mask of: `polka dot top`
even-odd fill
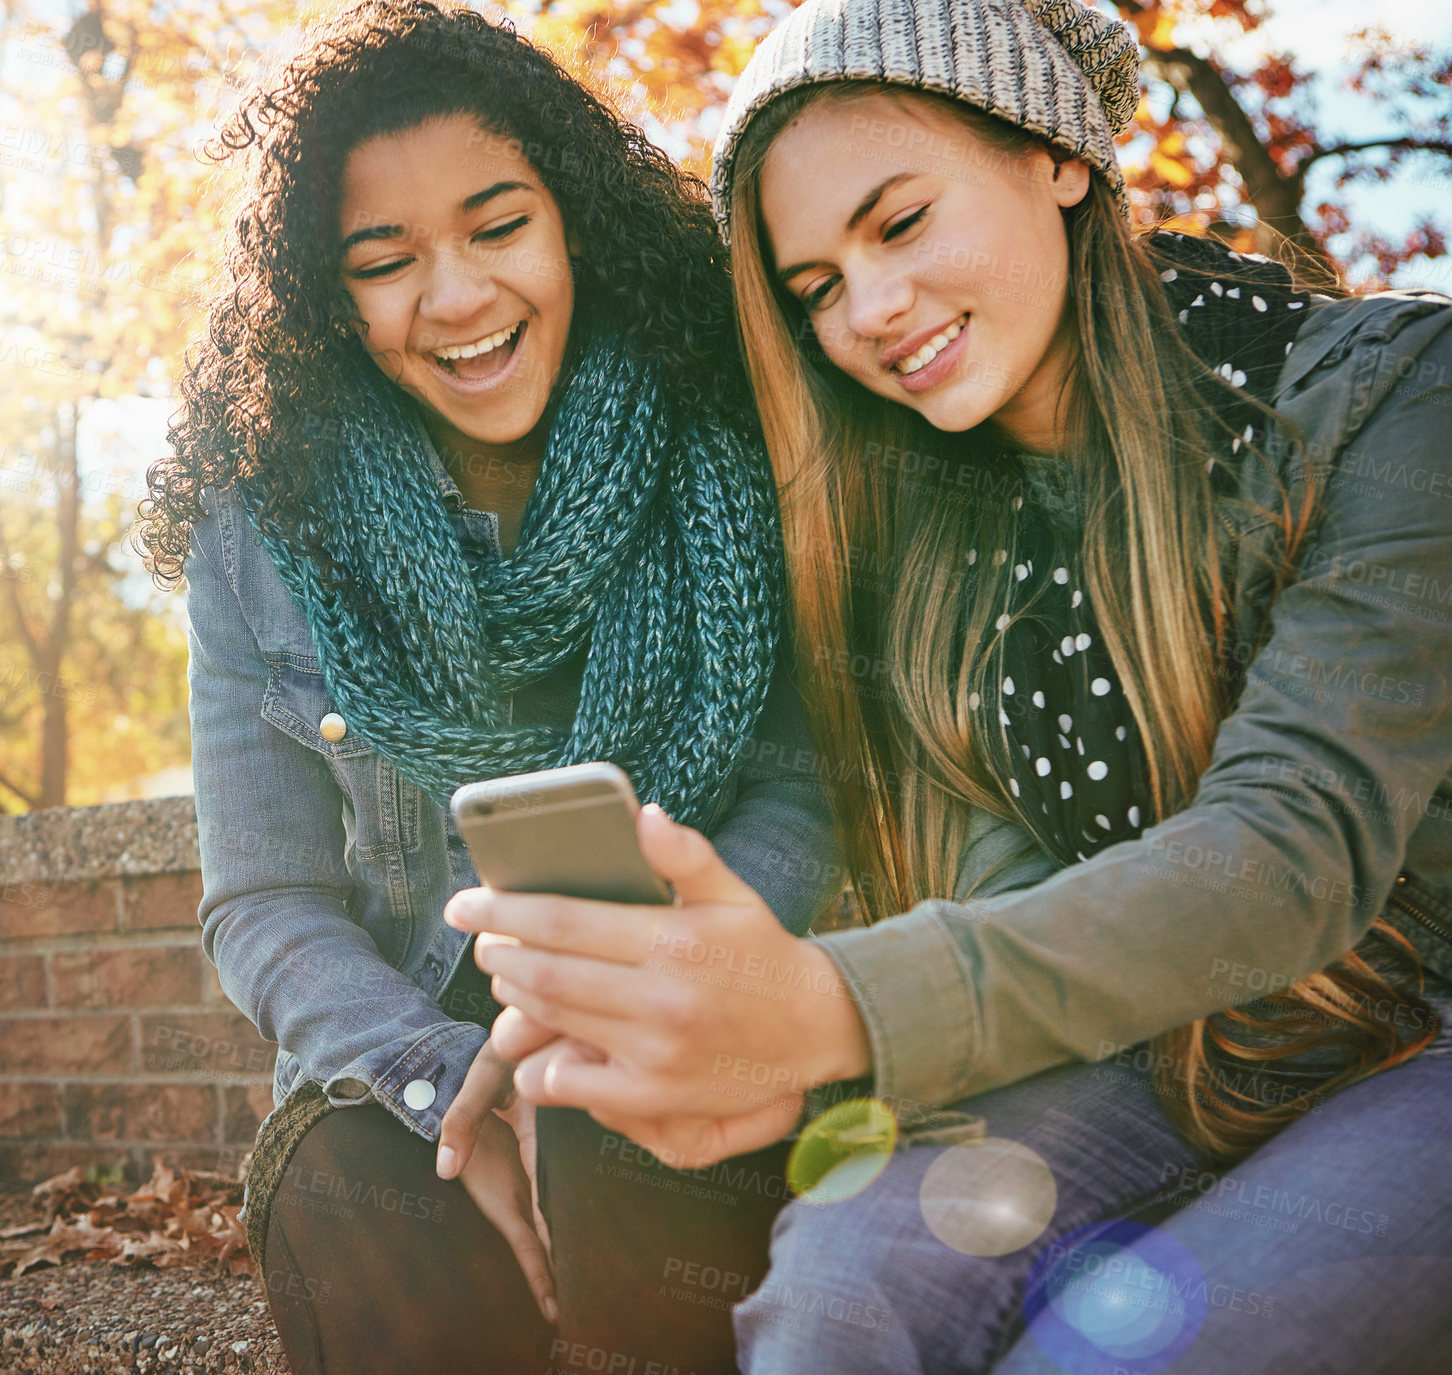
[[[985,688],[969,699],[987,739],[996,736],[1008,764],[1007,792],[1014,807],[1042,845],[1065,865],[1086,859],[1109,844],[1135,837],[1152,819],[1147,766],[1138,731],[1083,589],[1079,556],[1082,502],[1072,461],[1022,451],[1005,457],[1022,476],[1021,494],[1011,499],[1018,518],[1011,549],[971,550],[967,561],[1013,562],[1009,596],[986,647]],[[1285,269],[1267,259],[1233,253],[1222,245],[1165,232],[1155,235],[1149,249],[1159,263],[1168,301],[1191,347],[1212,371],[1258,400],[1269,401],[1312,295],[1293,290]],[[1241,395],[1207,381],[1204,400],[1223,422],[1224,445],[1209,464],[1213,492],[1237,488],[1240,457],[1250,443],[1260,443],[1263,413]],[[1241,284],[1221,282],[1214,275],[1232,267]]]
[[[1013,767],[1006,783],[1011,798],[1041,842],[1065,863],[1085,859],[1108,844],[1137,835],[1146,817],[1143,769],[1132,719],[1081,584],[1077,490],[1069,463],[1021,454],[1026,499],[1018,496],[1019,527],[1013,550],[992,550],[987,557],[1004,564],[1013,557],[1011,609],[998,617],[996,647],[989,672],[997,678],[997,725]],[[970,709],[994,708],[971,696]]]

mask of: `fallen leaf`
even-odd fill
[[[34,1187],[32,1200],[46,1211],[46,1220],[0,1232],[0,1274],[19,1275],[36,1266],[62,1264],[67,1258],[104,1259],[119,1265],[149,1264],[161,1268],[188,1265],[215,1266],[230,1273],[256,1273],[247,1247],[245,1229],[238,1219],[244,1187],[241,1181],[217,1172],[173,1169],[154,1160],[152,1178],[129,1195],[116,1192],[114,1186],[88,1179],[82,1167],[75,1167]]]
[[[46,1230],[46,1225],[42,1223],[20,1225],[0,1231],[0,1240],[40,1233]]]

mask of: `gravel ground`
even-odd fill
[[[148,1265],[114,1265],[104,1261],[73,1261],[57,1266],[40,1266],[17,1278],[0,1280],[0,1375],[31,1371],[43,1375],[110,1375],[119,1371],[141,1375],[198,1375],[202,1372],[248,1372],[252,1375],[290,1375],[258,1280],[250,1275],[220,1275],[215,1267],[180,1266],[157,1269]],[[28,1194],[0,1196],[0,1228],[35,1220]]]

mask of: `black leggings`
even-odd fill
[[[736,1370],[730,1310],[765,1277],[770,1225],[784,1202],[785,1143],[694,1172],[675,1172],[576,1109],[542,1108],[537,1113],[541,1205],[552,1239],[560,1327],[547,1325],[508,1245],[457,1181],[441,1181],[434,1172],[435,1145],[414,1134],[382,1107],[372,1104],[331,1111],[308,1131],[295,1151],[271,1208],[263,1269],[268,1301],[294,1375],[575,1375],[713,1375]],[[472,1011],[479,1007],[478,972],[469,954],[448,993]]]

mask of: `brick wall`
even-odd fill
[[[270,1081],[275,1050],[227,1000],[202,949],[196,913],[201,891],[191,798],[170,798],[89,808],[57,808],[0,820],[0,1183],[32,1183],[75,1164],[121,1165],[134,1182],[149,1176],[154,1155],[171,1164],[235,1171],[271,1104]]]

